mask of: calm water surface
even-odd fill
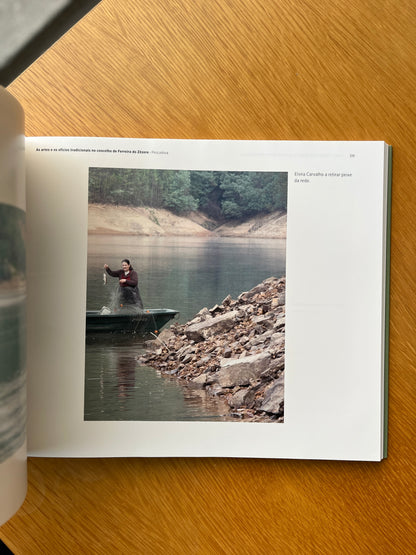
[[[234,298],[270,276],[280,277],[285,275],[285,241],[273,239],[155,237],[136,237],[92,235],[89,239],[88,250],[88,268],[87,309],[93,310],[112,305],[117,291],[117,280],[109,277],[106,285],[103,279],[103,266],[105,262],[113,269],[118,269],[122,258],[129,258],[139,277],[139,286],[145,308],[171,308],[181,311],[177,321],[184,323],[195,315],[203,306],[209,308],[220,302],[229,294]],[[182,386],[173,378],[167,378],[154,369],[137,365],[136,358],[143,350],[143,345],[138,338],[121,338],[113,337],[88,341],[86,348],[85,420],[223,420],[226,408],[220,399],[211,399],[200,389]]]

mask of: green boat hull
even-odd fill
[[[163,327],[179,313],[171,309],[148,309],[136,313],[122,312],[118,312],[107,314],[103,314],[99,311],[87,311],[86,316],[86,334],[103,334],[107,333],[126,334],[136,334],[141,335],[158,334]]]

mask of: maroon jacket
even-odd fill
[[[124,270],[120,269],[116,271],[113,271],[109,268],[105,269],[109,275],[113,277],[118,277],[120,281],[120,279],[124,279],[128,280],[124,283],[120,283],[120,286],[123,287],[129,286],[130,287],[138,287],[138,276],[136,271],[132,269],[129,270],[128,274],[125,274]]]
[[[126,275],[124,270],[120,269],[116,271],[112,271],[110,268],[106,268],[106,272],[111,276],[119,279],[126,279],[126,283],[120,283],[120,304],[136,305],[140,308],[143,308],[143,304],[138,286],[138,277],[137,272],[130,267],[130,269]]]

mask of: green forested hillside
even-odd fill
[[[199,210],[211,217],[224,220],[245,218],[260,213],[267,213],[277,210],[287,210],[287,172],[226,172],[204,171],[125,169],[113,168],[91,168],[89,178],[89,202],[130,206],[145,206],[168,209],[178,214]]]

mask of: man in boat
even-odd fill
[[[124,259],[121,263],[122,268],[113,272],[106,263],[104,267],[108,275],[118,278],[120,287],[119,290],[119,303],[120,307],[143,309],[143,305],[138,286],[138,275],[131,265],[129,259]]]

